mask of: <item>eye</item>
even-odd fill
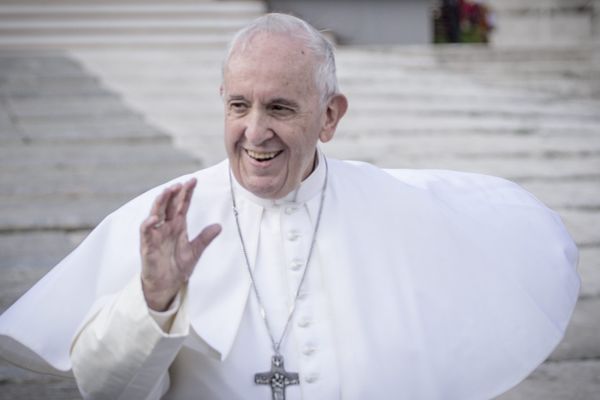
[[[234,101],[229,103],[229,109],[234,112],[237,113],[241,113],[245,112],[248,108],[248,106],[245,102],[239,101]]]
[[[269,108],[274,114],[281,115],[289,115],[293,113],[294,111],[293,109],[287,106],[279,104],[274,104],[269,107]]]

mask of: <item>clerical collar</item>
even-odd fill
[[[245,198],[263,207],[268,208],[284,205],[292,203],[301,204],[305,203],[313,198],[321,191],[325,177],[326,171],[324,164],[324,156],[321,151],[317,148],[317,166],[307,178],[302,181],[298,188],[294,190],[284,197],[277,199],[267,199],[259,197],[246,189],[233,177],[234,187],[235,191]]]

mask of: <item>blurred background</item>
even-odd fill
[[[531,0],[445,1],[407,0],[337,1],[121,0],[0,0],[0,312],[8,306],[71,250],[108,213],[144,190],[184,173],[214,164],[224,158],[222,139],[222,107],[218,93],[223,50],[232,33],[266,11],[286,11],[306,19],[337,43],[340,85],[350,102],[349,112],[340,125],[335,140],[322,148],[331,157],[365,160],[387,168],[432,168],[455,169],[501,176],[518,182],[560,213],[581,250],[582,294],[564,342],[528,379],[499,399],[596,399],[600,390],[600,0]],[[0,399],[79,399],[73,381],[26,372],[0,361]]]

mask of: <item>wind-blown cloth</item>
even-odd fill
[[[368,164],[329,159],[329,178],[315,254],[323,266],[325,288],[331,301],[332,321],[336,337],[340,381],[347,398],[382,398],[394,392],[401,398],[479,399],[492,397],[515,385],[547,358],[563,336],[577,299],[580,281],[575,270],[578,251],[557,215],[513,182],[482,175],[444,171],[392,170],[384,171]],[[108,216],[80,245],[0,317],[0,354],[9,361],[33,370],[70,375],[70,347],[80,328],[140,272],[139,227],[159,192],[170,182],[139,196]],[[194,332],[222,359],[226,358],[237,333],[250,288],[231,207],[227,160],[215,166],[175,180],[180,182],[193,176],[199,179],[188,215],[189,236],[194,236],[207,224],[218,222],[224,227],[220,236],[206,249],[188,285],[189,319]],[[253,259],[258,240],[254,234],[260,223],[260,215],[249,202],[240,211],[242,230]]]

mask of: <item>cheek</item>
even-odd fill
[[[227,122],[226,120],[224,128],[224,139],[227,150],[229,152],[233,151],[236,145],[240,138],[241,134],[239,127],[237,127],[235,123]]]

